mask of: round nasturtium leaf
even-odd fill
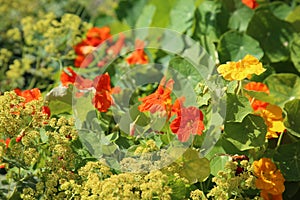
[[[259,41],[260,45],[263,49],[266,55],[271,62],[277,62],[284,61],[288,60],[290,55],[289,46],[295,32],[290,23],[279,19],[273,15],[272,11],[262,9],[257,11],[253,16],[248,26],[247,30],[247,34]]]
[[[291,59],[296,69],[300,72],[300,34],[298,34],[294,39],[291,44],[290,50],[291,52]]]
[[[270,95],[273,99],[273,103],[282,107],[284,106],[284,105],[287,101],[295,99],[300,98],[300,78],[295,74],[281,73],[283,74],[275,74],[268,76],[264,82],[267,84],[270,91]]]
[[[221,37],[220,42],[218,48],[220,62],[223,63],[227,61],[237,61],[241,59],[248,54],[250,54],[257,58],[257,59],[261,59],[263,57],[264,53],[259,44],[259,42],[244,33],[241,33],[237,31],[231,31],[224,33]]]
[[[300,137],[300,122],[299,118],[300,114],[300,99],[295,99],[291,101],[290,101],[285,104],[284,109],[286,112],[286,117],[284,122],[284,126],[288,129],[290,133],[298,137]]]

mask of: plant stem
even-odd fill
[[[277,142],[276,148],[278,148],[280,145],[281,141],[283,137],[284,132],[282,132],[279,137],[278,141]]]

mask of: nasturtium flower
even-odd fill
[[[109,27],[105,26],[100,28],[98,27],[94,27],[89,30],[86,35],[87,37],[87,39],[91,45],[95,47],[97,46],[106,40],[110,38],[111,38],[110,29]]]
[[[260,160],[256,161],[253,162],[253,168],[254,174],[257,178],[255,184],[257,188],[261,190],[261,196],[265,199],[282,199],[282,193],[284,192],[285,188],[284,183],[285,179],[280,171],[272,161],[271,159],[267,158],[261,158]]]
[[[106,73],[96,77],[93,82],[93,86],[95,89],[96,90],[95,95],[92,100],[92,102],[96,109],[101,112],[107,112],[110,107],[113,103],[113,99],[111,95],[119,92],[119,89],[117,88],[112,88],[110,82],[110,77],[108,73]]]
[[[17,95],[22,97],[25,98],[25,102],[23,103],[27,103],[33,100],[39,100],[39,99],[41,96],[40,90],[38,88],[34,88],[30,90],[25,90],[23,91],[19,89],[15,89],[14,91]]]
[[[26,100],[19,105],[19,106],[24,107],[26,103],[30,102],[34,100],[39,100],[41,97],[41,93],[39,89],[38,88],[34,88],[30,90],[25,90],[23,91],[19,89],[15,89],[14,92],[19,96],[23,97]],[[48,106],[43,106],[42,108],[42,112],[46,115],[49,117],[47,118],[49,118],[51,114],[50,109]],[[14,113],[17,114],[18,114],[18,112]]]
[[[249,8],[254,9],[259,6],[259,5],[256,0],[242,0],[242,3],[249,7]]]
[[[148,62],[148,58],[144,51],[144,42],[140,40],[136,40],[135,45],[135,50],[130,56],[126,58],[127,63],[130,64],[147,64]]]
[[[278,138],[278,135],[283,132],[284,132],[285,128],[284,124],[283,123],[282,111],[281,108],[275,105],[273,105],[269,104],[265,109],[260,110],[260,116],[264,119],[267,126],[267,133],[266,137],[269,139],[274,138]]]
[[[75,67],[87,67],[93,60],[93,56],[88,54],[93,52],[97,47],[99,45],[110,38],[111,38],[110,30],[109,27],[103,27],[101,28],[97,27],[93,27],[86,33],[87,38],[79,43],[74,47],[75,52],[77,56],[74,63]]]
[[[255,91],[259,92],[263,92],[268,94],[270,93],[268,88],[267,85],[260,82],[249,82],[243,87],[247,90]],[[266,108],[269,104],[269,103],[259,100],[256,99],[252,97],[248,97],[252,107],[254,111],[257,111],[261,109],[266,109]]]
[[[145,97],[138,99],[143,103],[137,107],[141,112],[150,111],[151,113],[160,112],[165,112],[169,117],[171,113],[172,103],[171,94],[173,87],[174,81],[171,79],[166,82],[166,78],[164,77],[163,77],[156,91],[153,93]]]
[[[66,87],[70,84],[75,86],[78,89],[84,89],[91,88],[93,84],[93,81],[88,79],[86,79],[76,73],[72,68],[69,67],[62,71],[60,78],[62,85]]]
[[[185,107],[181,105],[180,109],[177,110],[177,115],[175,119],[171,122],[170,127],[173,133],[177,135],[179,141],[184,142],[188,141],[188,138],[189,140],[191,134],[194,135],[201,135],[204,128],[203,117],[203,113],[198,108],[193,106],[187,107]]]
[[[262,64],[258,59],[251,55],[246,55],[243,59],[236,62],[228,62],[225,64],[220,65],[217,70],[224,78],[225,79],[230,81],[235,80],[242,80],[246,78],[250,79],[253,74],[259,75],[265,71],[266,69],[263,68]]]
[[[8,148],[11,140],[10,138],[5,139],[7,140],[0,139],[0,143],[1,143],[5,144],[6,148]]]

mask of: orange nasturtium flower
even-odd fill
[[[269,139],[274,138],[278,138],[278,134],[284,132],[285,128],[284,124],[283,123],[282,111],[281,108],[275,105],[271,105],[271,104],[264,109],[260,110],[260,116],[264,119],[267,126],[267,133],[266,137]]]
[[[106,73],[96,77],[94,80],[93,85],[96,90],[95,96],[93,97],[92,102],[96,109],[97,109],[101,112],[107,112],[109,108],[113,103],[113,99],[111,95],[119,92],[119,89],[117,88],[111,88],[110,79],[110,77],[108,73]]]
[[[260,82],[248,82],[244,87],[245,89],[253,91],[262,92],[269,94],[270,93],[268,88],[267,85]],[[262,101],[256,99],[252,97],[248,97],[252,107],[254,111],[257,111],[261,109],[266,109],[266,108],[269,104],[269,103]]]
[[[251,55],[246,55],[243,59],[236,62],[228,62],[225,64],[220,65],[217,70],[224,78],[225,79],[230,81],[235,80],[242,80],[246,78],[250,79],[253,73],[254,74],[259,75],[265,71],[266,69],[263,68],[262,64],[258,59]]]
[[[260,5],[255,1],[257,0],[242,0],[242,3],[249,7],[249,8],[254,9]]]
[[[191,133],[193,135],[201,135],[203,130],[206,128],[204,128],[203,117],[203,113],[197,108],[193,106],[188,107],[184,107],[183,104],[183,100],[182,98],[178,98],[175,102],[173,106],[172,111],[176,113],[176,118],[171,122],[170,127],[173,133],[177,135],[179,140],[182,142],[187,142],[190,137]]]
[[[267,158],[262,158],[258,161],[254,161],[253,164],[254,175],[257,177],[255,184],[257,188],[261,190],[261,197],[262,197],[266,200],[282,199],[282,193],[283,193],[285,189],[284,182],[285,180],[281,172],[277,168],[275,164],[273,163],[271,159]]]
[[[127,63],[130,64],[147,64],[148,62],[148,58],[144,51],[144,42],[140,40],[136,40],[135,45],[135,50],[130,56],[126,58]]]
[[[81,42],[77,44],[74,48],[75,52],[77,56],[74,63],[75,67],[87,67],[93,60],[93,56],[87,56],[95,50],[98,45],[99,45],[110,38],[111,38],[111,36],[109,27],[104,27],[100,28],[96,27],[92,27],[86,34],[87,38]]]
[[[93,81],[88,79],[86,79],[76,73],[72,68],[69,67],[62,71],[60,78],[62,85],[66,87],[70,84],[74,85],[76,88],[80,89],[84,89],[92,87],[93,83]]]
[[[173,87],[174,81],[171,79],[166,82],[166,78],[164,77],[163,77],[156,91],[153,93],[145,97],[138,99],[143,103],[137,107],[141,112],[150,111],[151,113],[160,112],[164,113],[168,116],[170,116],[172,107],[172,103],[171,94]]]
[[[22,97],[25,98],[25,102],[23,103],[27,103],[33,100],[38,100],[41,96],[40,90],[38,88],[34,88],[30,90],[21,91],[20,89],[15,89],[14,91],[17,95]]]
[[[39,99],[41,96],[40,90],[38,88],[34,88],[30,90],[26,90],[22,91],[19,89],[15,89],[14,91],[17,95],[22,97],[26,99],[25,100],[20,106],[25,106],[25,104],[31,101],[35,100],[39,100]],[[43,106],[42,108],[42,112],[48,116],[49,118],[51,114],[50,109],[48,106]]]

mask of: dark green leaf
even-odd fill
[[[242,122],[245,117],[253,111],[248,99],[249,98],[247,98],[243,96],[238,96],[234,94],[227,94],[227,98],[226,115],[226,121],[229,122]]]
[[[287,16],[286,20],[290,22],[290,24],[291,22],[293,26],[297,32],[300,32],[300,14],[299,16],[300,10],[300,5],[296,6],[298,7],[295,7],[293,11]]]
[[[283,107],[285,102],[295,99],[300,98],[300,79],[297,75],[293,74],[273,74],[268,77],[265,81],[266,85],[267,84],[270,91],[270,95],[273,99],[273,102],[278,105],[282,107]]]
[[[300,71],[300,34],[298,34],[294,39],[291,44],[290,48],[291,54],[291,59],[295,67],[298,71],[299,73]]]
[[[255,115],[249,114],[249,115],[245,117],[243,121],[241,123],[237,122],[233,122],[227,123],[225,125],[225,130],[224,128],[225,133],[224,137],[229,141],[235,146],[242,151],[262,146],[265,142],[265,137],[267,130],[267,128],[265,124],[263,119],[260,117]]]
[[[299,122],[300,122],[299,118],[300,114],[300,99],[297,99],[290,101],[285,104],[284,109],[286,112],[286,117],[284,121],[284,125],[290,132],[292,134],[298,137],[300,137],[300,126]]]
[[[264,53],[259,44],[256,40],[246,34],[235,31],[231,31],[227,32],[221,36],[220,41],[218,48],[220,62],[223,63],[227,61],[237,61],[243,58],[245,55],[250,54],[254,56],[258,59],[262,58]]]
[[[284,145],[279,146],[274,156],[274,161],[276,161],[279,163],[279,167],[286,181],[300,181],[300,142],[296,142],[298,143],[295,143]]]
[[[260,42],[260,46],[262,47],[265,52],[265,54],[271,62],[278,62],[287,60],[289,57],[289,45],[293,37],[294,31],[290,23],[281,20],[275,17],[270,11],[266,10],[260,10],[255,13],[250,22],[247,29],[247,34],[251,36]]]

